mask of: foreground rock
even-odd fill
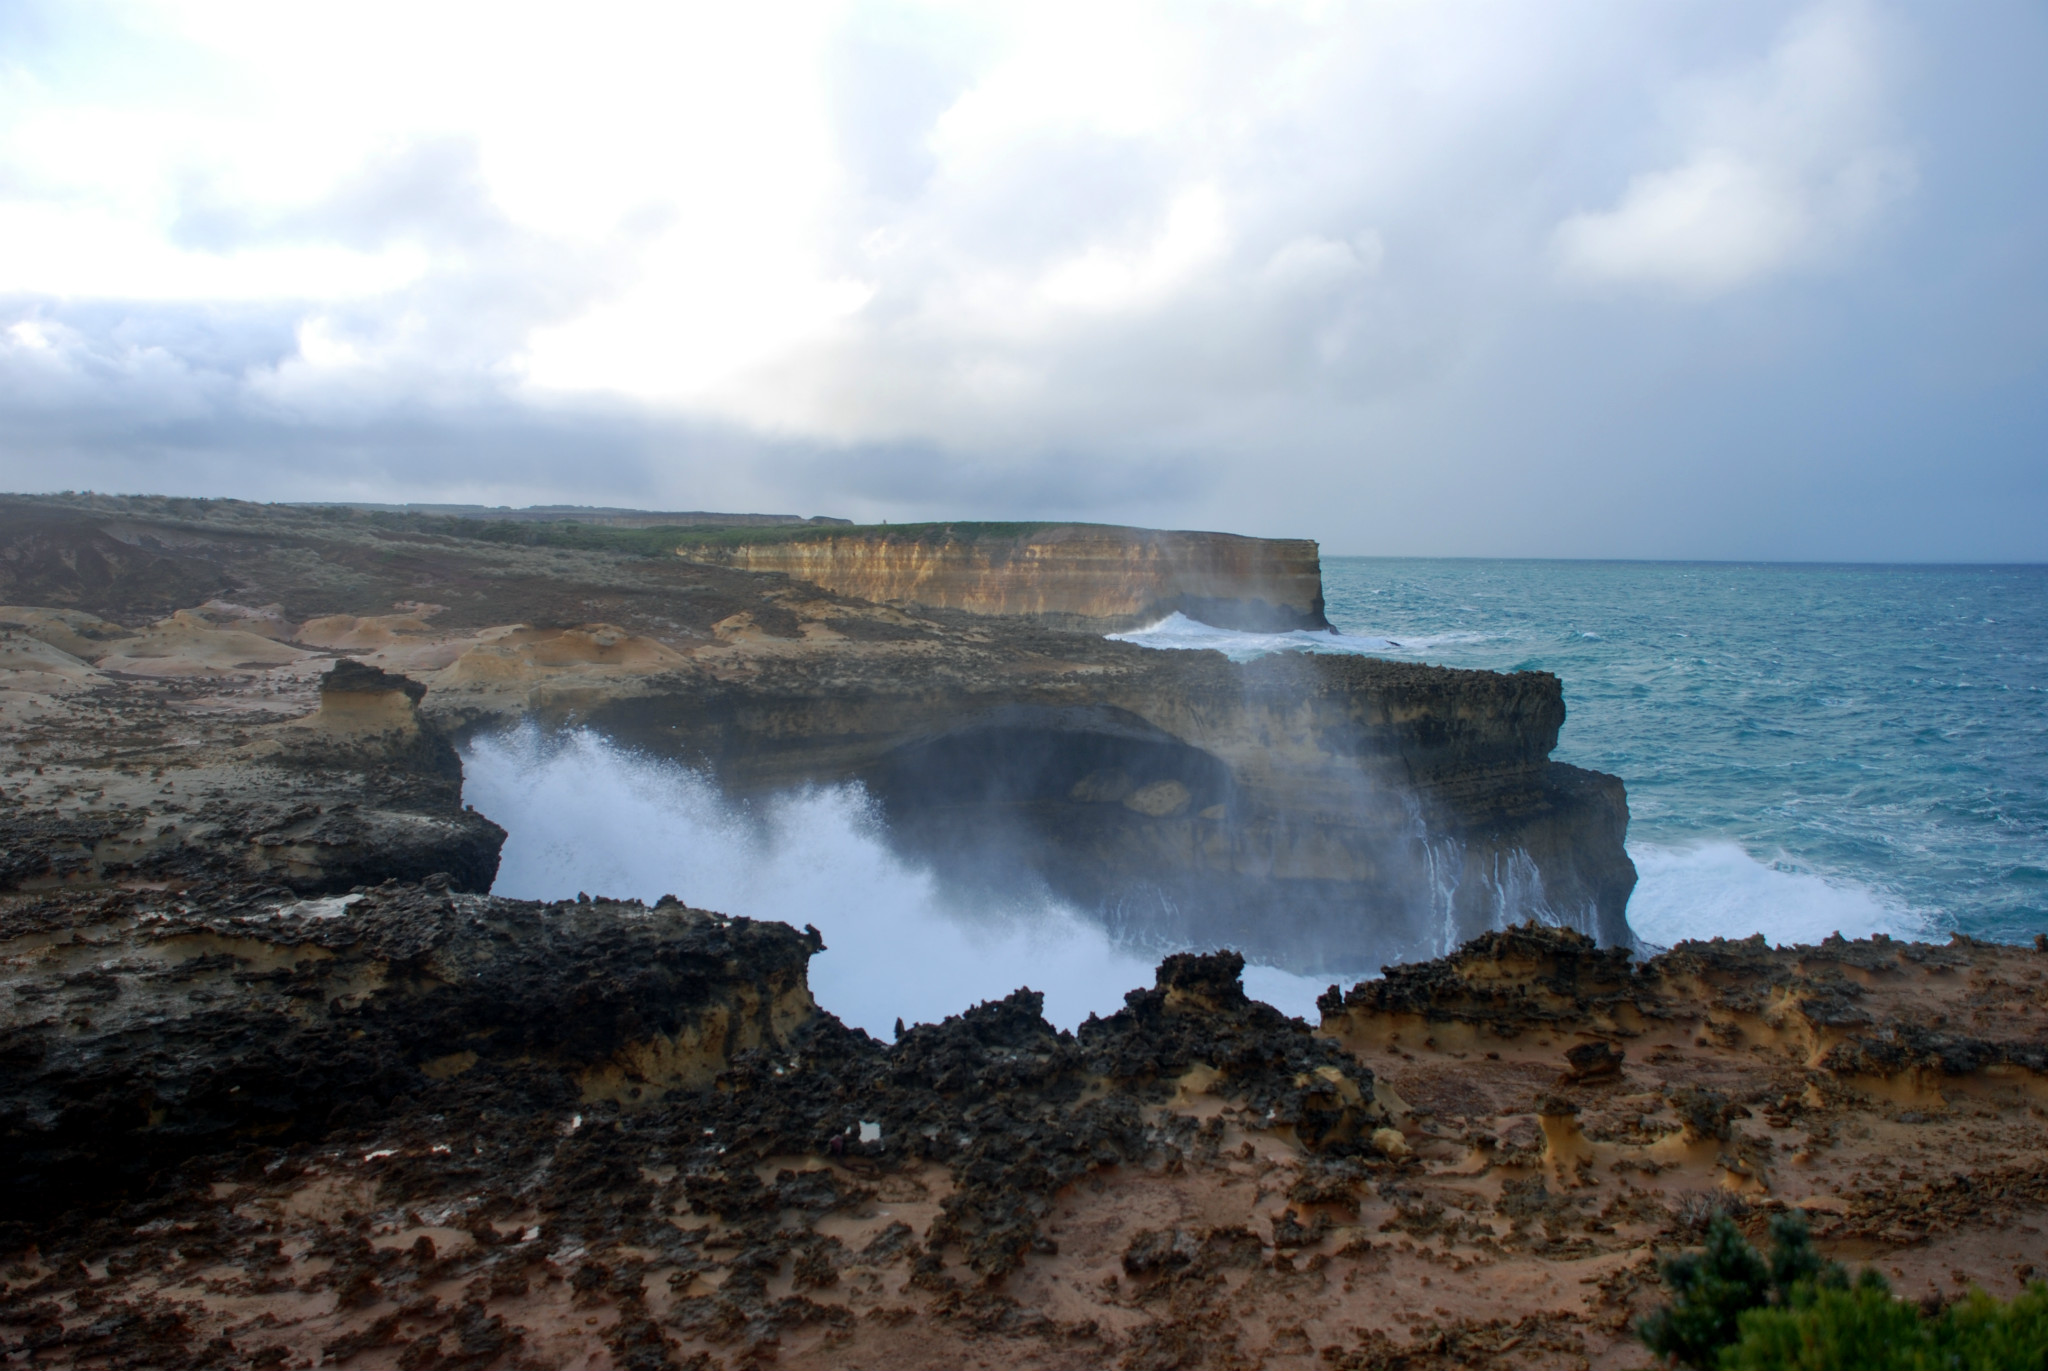
[[[0,1179],[9,1216],[21,1223],[150,1191],[161,1174],[188,1158],[229,1156],[254,1140],[318,1139],[339,1124],[379,1125],[413,1093],[476,1071],[509,1100],[536,1074],[545,1100],[564,1076],[587,1098],[643,1099],[677,1087],[704,1088],[746,1051],[778,1047],[814,1014],[803,971],[816,939],[786,928],[666,908],[641,919],[575,905],[552,909],[450,892],[445,876],[423,888],[389,883],[362,894],[299,900],[282,891],[237,899],[157,893],[64,898],[8,911],[4,1081],[0,1081]]]
[[[802,975],[814,936],[663,904],[528,904],[392,884],[348,902],[233,903],[128,893],[9,898],[0,968],[11,1026],[0,1118],[11,1176],[0,1347],[16,1363],[174,1366],[744,1366],[1497,1367],[1642,1366],[1628,1322],[1656,1299],[1651,1256],[1729,1212],[1754,1229],[1777,1207],[1804,1208],[1831,1255],[1881,1265],[1907,1294],[1947,1297],[1975,1283],[2007,1295],[2042,1261],[2048,1170],[2039,1147],[2041,953],[1971,944],[1686,945],[1639,968],[1562,930],[1518,929],[1328,1000],[1321,1033],[1243,997],[1235,956],[1175,957],[1116,1014],[1062,1034],[1045,1025],[1029,990],[880,1044],[810,1006]]]

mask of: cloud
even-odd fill
[[[1634,176],[1614,209],[1573,215],[1558,226],[1554,239],[1562,271],[1577,280],[1653,285],[1702,296],[1726,292],[1841,248],[1877,214],[1912,188],[1915,162],[1907,148],[1884,141],[1885,37],[1867,9],[1857,3],[1818,6],[1795,19],[1766,59],[1694,83],[1673,103],[1688,151],[1676,165]]]
[[[1676,497],[1750,463],[1823,501],[1849,444],[1884,449],[1895,473],[1929,470],[1937,444],[1899,448],[1968,386],[1987,464],[2021,462],[2048,434],[2027,398],[2044,378],[2042,252],[2048,106],[2028,74],[2048,50],[2035,9],[1998,0],[1972,20],[1881,1],[1619,7],[1593,0],[1403,4],[932,3],[872,0],[766,7],[616,3],[545,21],[497,6],[364,0],[349,9],[139,0],[100,7],[17,5],[0,79],[0,486],[127,485],[243,493],[719,504],[879,516],[1082,517],[1318,534],[1344,550],[1755,552],[1742,500]],[[1941,331],[1941,379],[1916,371],[1925,332]],[[1874,546],[1925,519],[1905,498]],[[1695,533],[1665,511],[1713,509]]]

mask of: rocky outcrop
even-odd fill
[[[1217,626],[1264,631],[1326,628],[1317,545],[1313,541],[1259,539],[1219,533],[1162,531],[1095,525],[994,525],[963,523],[885,527],[685,543],[676,552],[687,560],[759,572],[778,572],[841,594],[874,602],[1029,618],[1064,627],[1107,633],[1153,623],[1176,611]]]
[[[418,709],[426,689],[416,681],[344,659],[315,676],[320,660],[285,681],[318,707],[286,719],[246,708],[191,708],[220,687],[220,640],[273,643],[243,632],[183,628],[155,639],[170,655],[149,658],[162,675],[144,686],[100,669],[134,644],[91,616],[39,619],[34,612],[0,610],[0,617],[94,655],[78,680],[30,676],[26,700],[45,702],[17,747],[11,803],[0,822],[0,891],[144,883],[187,889],[256,882],[307,895],[333,894],[395,878],[416,881],[436,874],[460,890],[488,891],[497,871],[505,830],[461,804],[462,765],[447,735]],[[256,663],[268,675],[299,669],[312,654],[284,648],[284,656]],[[0,688],[0,710],[12,703],[13,690]]]
[[[421,888],[387,884],[362,894],[301,901],[280,890],[268,895],[55,897],[11,908],[0,938],[1,1053],[9,1067],[0,1086],[0,1175],[7,1221],[147,1190],[161,1171],[194,1154],[228,1152],[252,1139],[318,1138],[342,1123],[374,1123],[404,1097],[471,1074],[505,1083],[537,1070],[555,1074],[584,1098],[651,1099],[670,1088],[704,1088],[746,1051],[778,1047],[814,1014],[804,975],[816,936],[682,908],[571,904],[550,907],[451,893],[444,878]]]
[[[884,804],[897,842],[960,880],[1008,892],[1039,882],[1133,936],[1196,946],[1226,944],[1300,971],[1345,973],[1446,951],[1475,934],[1535,917],[1626,945],[1625,905],[1636,875],[1624,847],[1628,813],[1619,781],[1548,760],[1565,713],[1558,679],[1545,673],[1484,674],[1341,656],[1275,656],[1239,666],[1209,653],[1167,653],[1048,637],[1023,664],[910,657],[900,673],[821,672],[810,655],[762,652],[714,672],[610,699],[576,698],[575,719],[643,750],[709,768],[737,793],[761,793],[819,781],[859,780]],[[463,696],[451,690],[441,707],[459,710]]]
[[[0,1225],[0,1348],[40,1365],[357,1366],[954,1366],[977,1360],[1120,1367],[1408,1367],[1637,1365],[1632,1325],[1661,1299],[1651,1262],[1725,1214],[1754,1233],[1785,1209],[1803,1211],[1824,1249],[1884,1268],[1903,1295],[1939,1301],[1975,1285],[2006,1296],[2035,1273],[2022,1219],[2048,1203],[2039,1147],[2038,951],[1968,943],[1686,944],[1640,966],[1569,931],[1522,926],[1326,1000],[1320,1031],[1245,996],[1236,955],[1170,956],[1116,1013],[1058,1032],[1028,988],[880,1043],[811,1006],[803,976],[816,936],[682,908],[593,900],[544,906],[451,893],[432,882],[318,902],[127,893],[0,897],[0,1173],[8,1182]],[[1878,1047],[1937,1026],[1948,1048],[1887,1057]],[[1822,1050],[1784,1034],[1802,1024],[1847,1037]]]

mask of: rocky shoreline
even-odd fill
[[[1829,1256],[1879,1266],[1906,1295],[2010,1294],[2048,1260],[2048,1047],[2042,951],[1969,942],[1690,943],[1644,960],[1627,948],[1626,800],[1617,781],[1549,761],[1564,705],[1555,680],[1321,658],[1236,667],[1213,654],[1159,654],[1028,623],[879,605],[772,576],[618,552],[458,538],[391,515],[81,497],[0,503],[0,788],[0,1364],[162,1367],[1320,1367],[1644,1367],[1630,1322],[1658,1302],[1654,1258],[1728,1213],[1756,1235],[1773,1212],[1803,1210]],[[1031,988],[881,1041],[845,1026],[807,988],[819,932],[593,892],[543,905],[489,895],[504,831],[462,805],[459,740],[513,723],[586,728],[703,767],[739,795],[802,781],[860,779],[930,854],[1000,814],[1068,869],[1076,893],[1182,878],[1216,894],[1190,943],[1391,928],[1409,963],[1325,996],[1309,1022],[1246,998],[1238,953],[1169,956],[1117,1013],[1056,1031]],[[1468,874],[1520,854],[1544,900],[1512,910]],[[1396,862],[1415,843],[1461,878],[1431,886]],[[1476,903],[1427,902],[1446,883]]]
[[[1657,1301],[1651,1256],[1729,1213],[1753,1227],[1788,1205],[1808,1213],[1826,1251],[1881,1264],[1907,1294],[2012,1293],[2039,1259],[2048,1177],[2041,1151],[2040,952],[1976,945],[1692,943],[1641,964],[1565,930],[1522,928],[1328,997],[1317,1026],[1244,998],[1236,954],[1174,957],[1116,1014],[1058,1033],[1030,990],[879,1043],[811,1005],[802,974],[816,935],[682,907],[589,899],[549,907],[455,892],[436,880],[321,901],[73,892],[6,899],[0,990],[9,997],[0,1124],[8,1182],[0,1350],[13,1364],[173,1366],[957,1366],[1410,1367],[1644,1365],[1630,1322]]]
[[[1259,959],[1309,974],[1437,954],[1482,931],[1533,916],[1623,943],[1634,870],[1624,848],[1628,810],[1620,782],[1550,760],[1566,707],[1554,675],[1471,672],[1351,657],[1277,657],[1241,666],[1211,652],[1159,652],[1020,620],[876,605],[774,575],[692,564],[666,554],[490,541],[468,521],[207,502],[85,498],[0,501],[0,712],[16,742],[0,782],[18,808],[0,875],[27,890],[201,850],[307,893],[442,872],[482,890],[489,825],[461,811],[449,746],[494,729],[589,727],[642,753],[702,769],[739,798],[808,785],[859,783],[884,807],[898,848],[956,879],[1039,884],[1086,912],[1146,911],[1132,934],[1159,943],[1236,945]],[[425,687],[406,719],[316,707],[323,675],[345,658]],[[194,834],[192,793],[261,827]],[[362,747],[434,750],[354,766],[333,750],[344,733]],[[462,859],[398,861],[398,853],[458,836],[468,836]],[[348,869],[349,844],[392,854],[382,873]]]

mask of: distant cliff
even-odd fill
[[[1308,539],[1260,539],[1220,533],[1160,531],[1100,525],[956,523],[828,529],[738,531],[680,545],[676,553],[688,560],[750,571],[781,572],[838,593],[880,603],[955,609],[980,614],[1026,617],[1067,627],[1112,631],[1142,626],[1177,611],[1215,626],[1265,631],[1326,627],[1317,544]]]

